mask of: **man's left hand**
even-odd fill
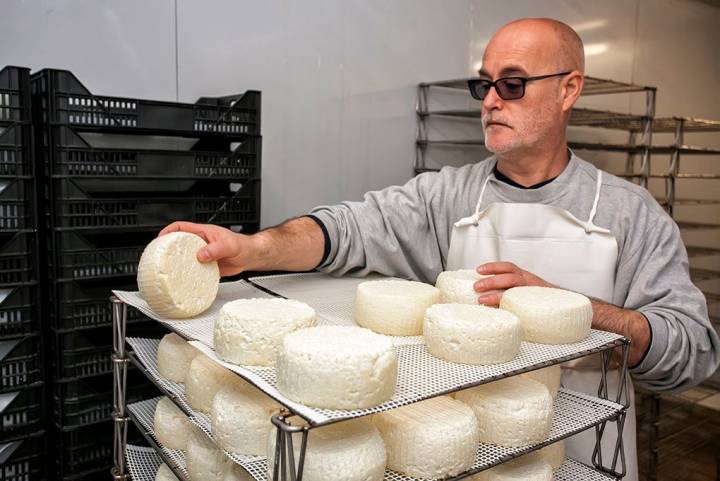
[[[516,265],[510,262],[493,262],[480,265],[476,270],[479,274],[493,276],[477,281],[474,285],[475,291],[479,294],[478,303],[490,306],[498,306],[505,290],[515,287],[522,286],[532,286],[555,287],[541,278],[531,273],[520,268]]]

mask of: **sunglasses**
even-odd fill
[[[504,100],[514,100],[522,98],[525,93],[525,87],[528,82],[545,79],[558,76],[563,76],[571,73],[571,71],[532,77],[507,77],[498,79],[494,81],[483,79],[472,79],[468,80],[468,87],[473,98],[477,100],[484,100],[491,88],[494,87],[499,97]]]

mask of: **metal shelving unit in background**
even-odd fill
[[[584,108],[574,108],[570,120],[570,126],[601,128],[628,132],[628,139],[626,143],[580,142],[570,142],[569,147],[578,150],[616,152],[628,154],[625,169],[621,176],[634,179],[643,186],[647,187],[651,172],[651,153],[656,87],[637,85],[592,77],[586,77],[582,95],[588,96],[641,93],[645,93],[645,112],[641,115]],[[417,119],[416,154],[414,167],[416,174],[439,169],[428,167],[426,161],[427,150],[431,148],[484,148],[481,130],[477,128],[477,135],[470,138],[431,140],[428,135],[428,121],[432,118],[450,118],[481,121],[480,103],[469,95],[467,84],[468,78],[419,84],[416,107]],[[474,107],[461,109],[431,109],[429,105],[430,95],[435,90],[459,93]],[[640,162],[639,169],[635,170],[635,161],[639,158]]]

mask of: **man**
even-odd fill
[[[622,334],[632,340],[628,361],[634,382],[654,391],[680,390],[701,382],[717,368],[720,342],[709,322],[704,295],[690,282],[687,255],[677,227],[646,190],[601,171],[572,154],[567,148],[566,129],[571,110],[583,87],[584,58],[582,41],[568,25],[550,19],[523,19],[504,26],[493,37],[485,50],[479,81],[470,82],[471,94],[482,101],[482,120],[486,147],[496,155],[476,164],[419,175],[404,185],[366,194],[364,201],[317,208],[311,215],[294,219],[252,236],[234,234],[220,227],[178,222],[166,227],[161,234],[178,230],[198,233],[210,243],[197,253],[200,261],[218,260],[223,276],[247,270],[320,270],[336,274],[364,275],[373,272],[433,283],[442,270],[472,268],[491,276],[476,283],[479,303],[497,306],[501,295],[485,293],[521,285],[557,286],[587,294],[593,299],[593,327]],[[563,370],[563,385],[591,394],[597,392],[600,375],[595,366],[574,364]],[[630,480],[637,480],[634,409],[630,410],[623,435]],[[589,463],[595,440],[593,431],[567,441],[568,454]]]

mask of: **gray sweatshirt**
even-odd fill
[[[329,255],[319,270],[336,275],[363,276],[373,272],[431,283],[445,269],[453,225],[456,221],[473,213],[485,177],[491,175],[481,208],[493,202],[540,203],[563,208],[582,220],[587,220],[596,193],[596,167],[572,154],[570,162],[562,174],[553,181],[537,189],[521,189],[497,180],[492,173],[496,159],[491,157],[479,163],[418,175],[405,184],[367,193],[362,202],[344,202],[338,205],[318,207],[312,213],[326,228],[330,244]],[[701,291],[690,281],[688,258],[677,225],[645,189],[604,172],[599,203],[594,223],[611,231],[615,237],[619,248],[613,302],[617,306],[640,311],[649,321],[652,337],[649,349],[642,361],[631,369],[635,384],[657,392],[684,389],[703,381],[716,370],[720,361],[720,340],[709,321],[706,301]]]

